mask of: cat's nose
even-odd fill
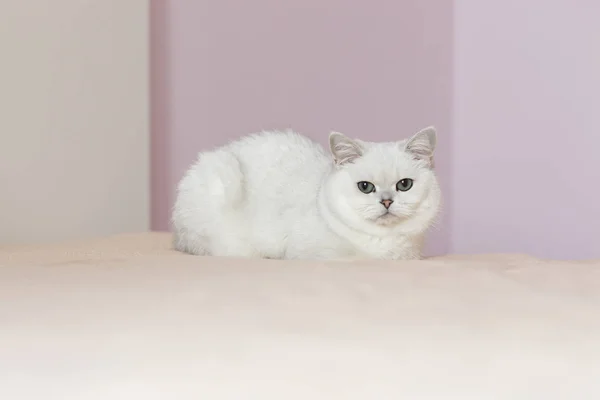
[[[381,202],[382,206],[383,204],[386,209],[390,209],[389,208],[393,202],[393,200],[389,199],[383,199]]]

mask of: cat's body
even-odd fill
[[[415,259],[420,257],[424,234],[436,216],[440,202],[439,186],[431,167],[431,158],[435,144],[435,133],[422,131],[413,144],[423,146],[422,138],[431,141],[431,153],[422,158],[420,154],[404,151],[407,141],[392,143],[369,143],[351,140],[340,134],[331,134],[331,145],[336,161],[320,145],[294,132],[270,132],[248,136],[213,151],[202,153],[179,184],[177,200],[173,211],[174,245],[178,250],[200,255],[232,256],[290,259],[328,259],[351,258]],[[396,182],[406,178],[414,179],[413,186],[406,191],[395,190]],[[356,185],[360,182],[373,184],[374,192],[366,193]],[[388,205],[381,203],[381,197],[385,197]]]

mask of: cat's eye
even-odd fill
[[[360,181],[362,182],[358,182],[357,185],[360,191],[366,194],[368,194],[374,192],[375,192],[375,187],[373,183],[365,181]]]
[[[397,182],[396,186],[396,190],[404,192],[409,190],[412,188],[413,184],[413,180],[409,178],[405,178]]]

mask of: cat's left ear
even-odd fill
[[[411,154],[416,159],[426,161],[429,167],[433,167],[434,162],[433,159],[437,141],[437,136],[436,129],[432,126],[425,128],[418,132],[405,142],[407,143],[404,146],[405,151]]]
[[[330,146],[330,150],[333,156],[336,165],[342,165],[353,161],[364,153],[363,147],[356,141],[347,137],[343,134],[338,132],[331,132],[329,138]]]

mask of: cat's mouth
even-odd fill
[[[388,211],[376,218],[375,221],[378,225],[390,225],[399,222],[400,218],[397,216]]]

